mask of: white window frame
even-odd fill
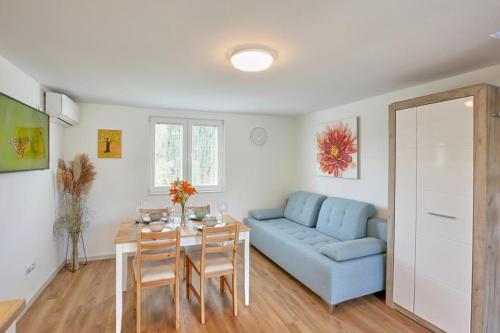
[[[155,186],[154,180],[155,174],[155,128],[156,124],[174,124],[183,126],[183,148],[182,152],[183,178],[192,184],[192,126],[201,125],[212,126],[217,127],[218,135],[218,176],[219,184],[214,186],[195,186],[198,192],[224,192],[225,165],[224,152],[225,148],[224,125],[224,120],[203,119],[183,118],[157,117],[150,117],[149,150],[149,180],[148,188],[150,194],[167,194],[170,186]]]

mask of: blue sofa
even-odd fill
[[[366,203],[342,198],[330,197],[308,192],[295,192],[289,199],[285,208],[252,210],[244,221],[251,229],[251,244],[317,294],[332,307],[347,300],[380,291],[385,290],[386,236],[386,221],[378,218],[374,218],[376,211],[373,205]]]

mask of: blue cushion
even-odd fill
[[[386,252],[386,245],[385,241],[375,238],[365,238],[361,239],[357,239],[349,241],[340,242],[326,245],[320,249],[320,252],[328,257],[337,261],[344,261],[367,256],[384,253]]]
[[[299,191],[292,194],[286,206],[284,213],[284,217],[290,220],[308,227],[313,227],[317,224],[318,215],[321,205],[326,198],[327,197],[319,194]]]
[[[265,220],[269,219],[282,218],[284,213],[284,209],[282,208],[272,208],[270,209],[260,209],[252,210],[249,212],[249,216],[254,218],[258,220]]]
[[[371,218],[368,220],[367,229],[367,237],[372,237],[377,238],[383,240],[387,243],[387,221],[379,218]]]
[[[375,207],[370,204],[353,200],[333,197],[330,197],[324,201],[320,211],[316,229],[321,232],[342,241],[357,239],[366,237],[367,223],[368,218],[373,217],[376,212]]]

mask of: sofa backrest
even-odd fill
[[[358,201],[342,198],[330,197],[324,201],[320,211],[316,229],[321,232],[342,241],[352,240],[366,237],[367,231],[367,220],[375,215],[376,211],[375,207],[370,204]]]
[[[327,197],[319,194],[301,191],[299,191],[292,194],[287,203],[284,213],[284,217],[290,220],[309,227],[313,227],[317,224],[318,216],[322,203]]]
[[[387,243],[387,221],[383,219],[379,218],[371,218],[368,220],[367,227],[367,237],[371,237],[376,238],[383,240]]]

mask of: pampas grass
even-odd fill
[[[96,174],[95,169],[89,159],[88,155],[84,154],[81,154],[76,156],[74,160],[66,164],[64,160],[60,159],[58,160],[57,181],[58,189],[60,193],[68,193],[77,197],[88,194],[95,178]]]
[[[58,167],[56,175],[57,187],[60,194],[60,207],[58,217],[54,224],[54,234],[60,235],[65,231],[67,231],[72,241],[72,247],[73,251],[72,256],[71,271],[77,271],[79,266],[78,255],[78,241],[88,212],[86,204],[87,197],[90,190],[95,179],[96,174],[95,169],[87,154],[81,154],[76,156],[72,162],[67,163],[61,159],[58,162]]]

